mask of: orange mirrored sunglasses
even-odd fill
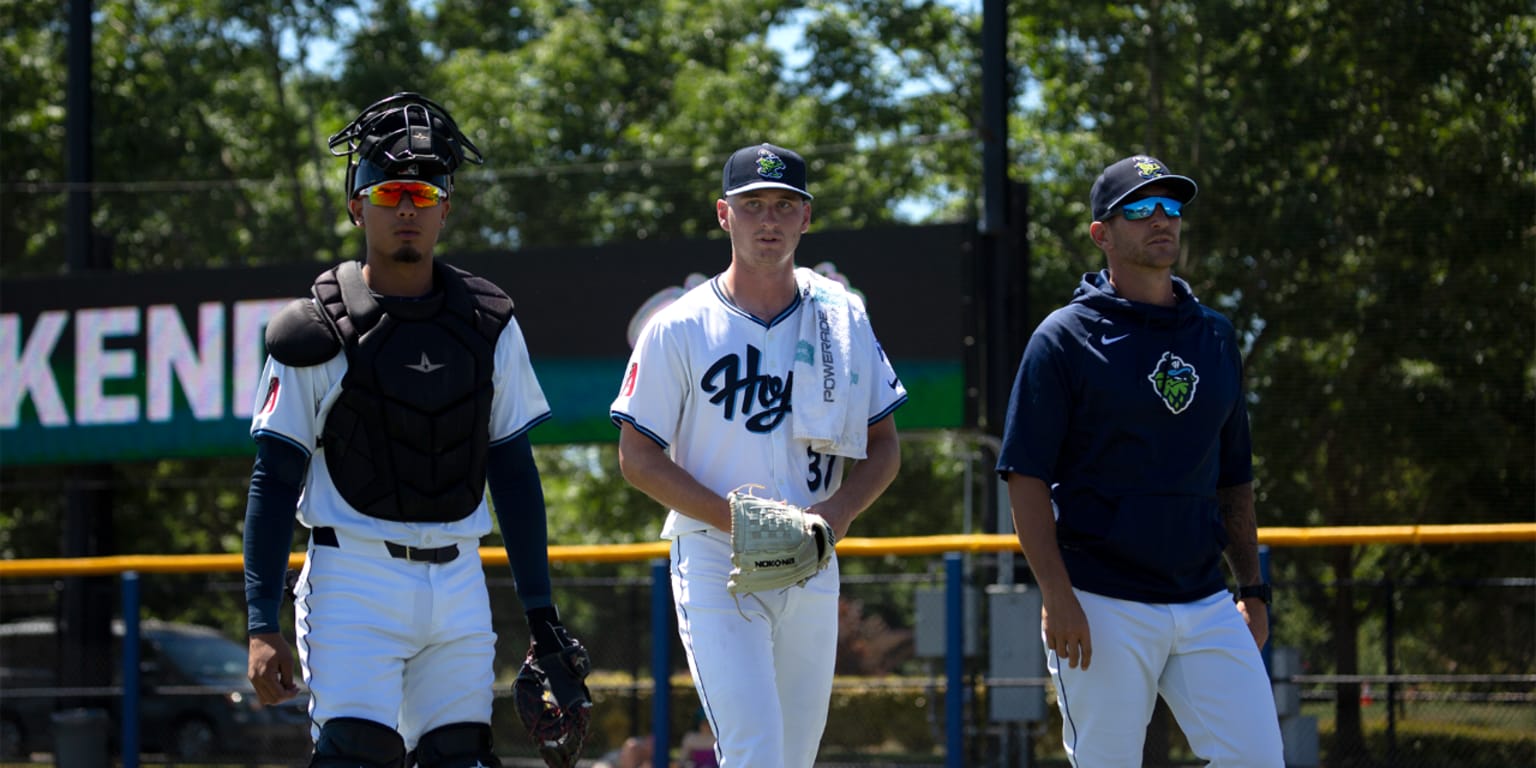
[[[447,192],[435,185],[422,181],[387,181],[359,190],[358,195],[366,198],[372,205],[391,208],[396,207],[399,203],[402,195],[409,195],[414,207],[419,208],[433,207],[447,197]]]

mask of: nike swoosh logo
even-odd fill
[[[899,378],[895,378],[887,382],[888,386],[893,390],[897,388],[899,384]]]
[[[1105,335],[1101,337],[1101,342],[1104,346],[1108,346],[1129,337],[1129,333],[1118,336],[1112,337]]]

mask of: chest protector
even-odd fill
[[[343,498],[355,509],[372,517],[406,522],[450,522],[469,516],[483,500],[493,391],[494,347],[512,314],[512,301],[492,283],[446,264],[434,263],[435,294],[419,301],[378,301],[364,283],[359,264],[350,261],[322,274],[311,288],[321,316],[340,341],[348,362],[339,397],[322,426],[320,441],[331,478]]]

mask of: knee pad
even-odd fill
[[[357,768],[360,764],[368,768],[405,768],[405,752],[403,738],[392,728],[376,722],[360,718],[343,717],[329,719],[322,725],[309,768]]]
[[[492,748],[492,732],[489,724],[482,723],[460,722],[437,727],[421,736],[407,763],[407,767],[428,768],[500,768],[500,763]]]

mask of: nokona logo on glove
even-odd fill
[[[731,511],[732,568],[727,584],[728,591],[734,596],[803,585],[831,562],[835,537],[828,523],[820,516],[784,501],[759,498],[751,493],[752,485],[736,488],[727,498]]]

